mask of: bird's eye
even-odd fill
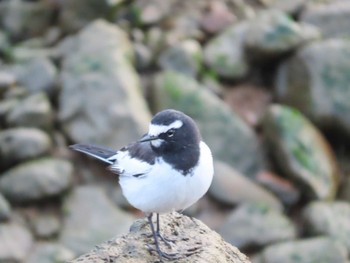
[[[170,130],[166,132],[167,137],[171,137],[174,135],[175,131],[172,129],[170,129]]]

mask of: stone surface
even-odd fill
[[[249,65],[244,51],[244,46],[245,36],[247,32],[249,26],[249,22],[243,21],[229,27],[220,34],[206,44],[204,48],[204,60],[208,67],[220,76],[230,79],[234,79],[243,77],[247,74],[249,69]]]
[[[0,223],[0,262],[23,262],[27,257],[33,244],[33,240],[30,232],[23,226],[16,223],[9,222],[11,223]]]
[[[160,20],[164,18],[172,12],[172,7],[176,1],[172,0],[165,1],[159,0],[150,0],[146,1],[140,0],[136,0],[133,6],[133,9],[135,13],[135,22],[144,25],[149,25],[154,24],[158,22],[160,22]]]
[[[219,230],[219,232],[226,241],[241,249],[246,248],[266,246],[266,245],[287,240],[291,240],[296,238],[296,229],[292,222],[288,218],[279,211],[272,208],[268,205],[259,203],[251,204],[245,204],[241,205],[230,214],[230,215]]]
[[[10,126],[15,126],[34,127],[46,130],[48,130],[52,127],[53,123],[53,110],[49,100],[45,93],[36,93],[25,98],[20,101],[8,114],[6,119],[6,123]]]
[[[345,179],[344,177],[343,183],[342,181],[340,188],[341,186],[339,193],[339,198],[346,201],[350,202],[350,175],[347,175]]]
[[[309,233],[315,235],[325,235],[329,236],[343,244],[347,249],[350,255],[350,225],[349,221],[350,215],[350,203],[342,201],[330,202],[315,201],[311,203],[304,209],[303,216],[306,223],[305,230]]]
[[[308,1],[309,0],[296,0],[292,1],[288,0],[259,0],[267,7],[273,9],[277,9],[285,12],[288,13],[294,14],[300,12],[298,11],[302,10]]]
[[[278,97],[281,102],[292,106],[300,110],[314,122],[323,128],[331,130],[342,130],[348,135],[350,135],[350,116],[348,113],[350,110],[350,105],[348,99],[350,95],[350,86],[348,85],[350,78],[348,73],[350,70],[350,41],[346,39],[331,39],[324,41],[316,42],[299,49],[297,53],[279,67],[275,84]]]
[[[63,223],[63,229],[60,236],[60,242],[75,253],[76,257],[92,249],[98,244],[114,236],[127,233],[133,219],[130,215],[117,208],[107,196],[101,188],[94,186],[80,186],[75,188],[69,197],[64,201],[64,209],[66,216]]]
[[[170,252],[187,253],[195,248],[199,248],[193,255],[185,256],[175,261],[179,263],[191,262],[226,263],[250,263],[249,259],[236,248],[225,242],[220,236],[198,220],[174,213],[176,214],[166,214],[161,216],[161,230],[167,238],[177,240]],[[137,220],[131,227],[130,233],[110,240],[100,245],[94,250],[70,262],[71,263],[84,263],[93,262],[100,263],[105,262],[106,259],[113,260],[123,263],[127,263],[145,262],[149,263],[158,262],[158,256],[153,253],[148,252],[146,245],[153,242],[152,237],[149,236],[150,230],[146,220]],[[166,249],[161,242],[162,249]]]
[[[47,58],[43,57],[38,57],[40,58],[35,58],[30,60],[25,63],[16,65],[11,69],[14,73],[19,84],[23,86],[30,93],[41,92],[45,92],[49,94],[53,93],[57,79],[57,75],[58,75],[56,66]]]
[[[141,93],[139,79],[131,63],[133,56],[131,46],[125,33],[115,25],[103,21],[97,20],[86,27],[70,40],[70,43],[66,42],[66,47],[61,50],[63,57],[63,63],[61,79],[62,85],[62,91],[59,98],[59,118],[65,131],[73,142],[87,142],[96,144],[107,145],[114,148],[124,146],[126,142],[132,142],[146,132],[151,117]]]
[[[15,202],[19,202],[23,203],[35,201],[62,194],[65,191],[71,186],[73,177],[73,168],[70,162],[64,160],[52,158],[45,158],[41,159],[38,159],[22,163],[8,170],[0,176],[0,193],[1,191],[8,200]]]
[[[34,128],[13,128],[0,131],[0,157],[1,161],[0,168],[3,169],[20,162],[30,159],[36,158],[48,153],[52,145],[50,137],[44,132],[38,129]]]
[[[74,255],[70,250],[59,244],[51,242],[40,242],[35,245],[32,249],[30,254],[26,261],[26,263],[54,263],[65,262],[74,258]]]
[[[262,253],[261,262],[272,263],[318,263],[322,262],[343,263],[347,263],[347,253],[345,248],[340,244],[329,238],[323,237],[319,237],[317,238],[313,238],[301,240],[284,242],[269,246]]]
[[[183,74],[195,77],[198,73],[201,68],[202,64],[203,55],[202,54],[202,50],[200,45],[197,41],[191,40],[185,40],[167,49],[161,54],[159,58],[158,63],[163,70],[171,70],[176,71]]]
[[[277,164],[281,171],[282,175],[287,176],[294,180],[301,188],[306,189],[303,192],[308,198],[329,200],[335,197],[339,179],[339,173],[334,154],[323,136],[311,122],[310,122],[296,110],[288,107],[275,104],[271,106],[267,113],[263,122],[265,140],[273,161]]]
[[[245,42],[244,44],[248,51],[249,56],[255,59],[260,59],[272,57],[277,57],[291,51],[304,44],[321,37],[319,31],[314,27],[307,25],[295,23],[289,16],[287,16],[284,12],[272,9],[270,10],[266,10],[259,12],[255,18],[250,20],[249,26],[246,32]]]
[[[263,167],[262,154],[259,143],[252,130],[225,104],[218,98],[203,87],[194,79],[178,73],[168,71],[161,74],[156,78],[155,88],[154,108],[158,111],[167,108],[173,108],[182,111],[190,116],[195,120],[199,127],[204,140],[209,146],[215,158],[231,165],[246,176],[253,176]]]
[[[268,204],[270,206],[280,210],[282,206],[278,199],[274,195],[270,193],[262,187],[255,183],[245,176],[241,174],[232,168],[228,165],[222,162],[216,161],[214,164],[215,175],[209,190],[210,195],[222,203],[232,205],[240,204],[245,203],[255,203],[259,202]]]
[[[1,193],[0,194],[0,222],[5,221],[9,219],[11,214],[11,207],[9,203]]]
[[[54,237],[58,234],[61,229],[61,225],[60,218],[56,215],[52,213],[44,212],[40,213],[38,213],[33,219],[32,217],[31,223],[32,229],[35,236],[40,239],[48,239]]]
[[[350,24],[350,2],[341,0],[337,0],[333,1],[309,1],[301,14],[300,21],[314,25],[319,28],[322,33],[323,37],[327,38],[331,38],[348,37],[350,33],[349,22]]]
[[[1,95],[12,86],[16,83],[16,79],[15,75],[5,71],[0,71],[0,95]]]

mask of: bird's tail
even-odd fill
[[[109,164],[113,164],[115,160],[113,157],[116,153],[117,152],[103,147],[93,145],[85,144],[73,144],[75,145],[70,145],[69,148],[76,151],[81,152],[88,155],[98,159],[104,162]]]

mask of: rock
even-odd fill
[[[268,204],[269,206],[273,207],[278,210],[282,210],[282,206],[278,199],[266,190],[255,183],[245,176],[241,174],[226,164],[218,161],[217,160],[214,164],[215,175],[209,190],[210,195],[222,203],[232,205],[240,204],[245,203],[255,203],[259,202]]]
[[[239,252],[239,250],[225,242],[218,234],[211,230],[199,220],[175,213],[173,214],[166,214],[161,216],[161,230],[167,238],[177,240],[171,252],[177,251],[187,253],[195,248],[200,248],[193,254],[189,256],[185,256],[175,262],[181,263],[190,262],[206,262],[211,263],[218,262],[223,263],[227,262],[234,263],[248,263],[250,262],[246,256]],[[147,244],[151,244],[154,240],[149,236],[150,228],[145,220],[137,220],[131,227],[130,233],[110,240],[100,245],[95,250],[69,262],[72,263],[105,262],[106,259],[115,260],[122,263],[143,262],[151,263],[158,262],[158,256],[153,253],[149,253],[147,249]],[[166,249],[161,242],[162,249]]]
[[[74,252],[76,256],[91,250],[94,246],[103,241],[116,235],[127,233],[133,218],[113,205],[112,201],[108,199],[104,191],[100,188],[93,186],[77,186],[64,203],[64,211],[66,211],[66,216],[64,220],[64,226],[60,236],[60,242],[65,246]]]
[[[1,193],[0,194],[0,223],[9,219],[11,214],[11,207],[9,203]],[[1,237],[1,233],[0,235]]]
[[[288,218],[279,211],[265,204],[259,203],[251,203],[241,205],[231,213],[219,230],[219,232],[226,241],[240,249],[245,248],[259,247],[278,242],[295,239],[297,234],[296,229],[292,222]]]
[[[286,0],[260,0],[264,5],[270,9],[277,9],[290,14],[295,14],[299,12],[305,6],[308,1],[309,0],[296,0],[292,1]]]
[[[45,158],[41,159],[38,159],[23,163],[8,170],[0,176],[0,190],[9,201],[24,203],[41,200],[50,197],[60,195],[71,186],[73,177],[73,168],[70,162],[63,160],[52,158]]]
[[[345,200],[349,202],[350,202],[350,177],[348,174],[344,179],[342,183],[341,182],[341,187],[339,193],[339,199]]]
[[[207,10],[203,15],[200,21],[200,24],[203,30],[211,34],[217,34],[217,33],[222,31],[235,21],[236,19],[235,15],[232,12],[228,7],[225,2],[217,1],[210,1],[212,2],[208,2]]]
[[[137,14],[137,17],[135,17],[136,23],[143,25],[149,25],[154,24],[158,22],[162,19],[169,15],[172,11],[172,7],[176,1],[172,0],[165,1],[159,0],[150,0],[146,1],[140,0],[136,0],[132,7],[133,11]]]
[[[41,242],[43,243],[38,243],[33,247],[31,251],[32,251],[27,259],[26,263],[46,263],[61,262],[65,262],[74,258],[74,254],[69,250],[63,246],[59,244],[51,242]]]
[[[0,131],[0,157],[1,161],[0,168],[6,168],[19,162],[34,158],[39,157],[49,152],[51,146],[51,140],[49,136],[44,132],[38,129],[34,128],[13,128]]]
[[[198,73],[201,68],[203,56],[200,44],[194,40],[185,40],[179,43],[178,43],[167,49],[160,55],[158,63],[163,70],[171,70],[190,76],[195,77]]]
[[[10,47],[10,44],[7,33],[3,32],[0,28],[0,54],[5,54],[9,51]],[[0,65],[2,64],[0,59]]]
[[[340,244],[329,238],[325,237],[319,237],[317,238],[313,238],[301,240],[284,242],[272,245],[266,248],[262,253],[262,262],[275,263],[281,263],[279,262],[288,263],[317,263],[322,262],[343,263],[347,263],[347,253],[345,248]]]
[[[231,26],[224,31],[206,44],[204,48],[204,60],[209,68],[220,76],[225,78],[232,79],[241,78],[245,76],[248,72],[249,68],[249,64],[246,57],[244,50],[244,46],[245,36],[247,32],[249,26],[249,22],[243,21],[238,23]]]
[[[57,77],[57,70],[54,64],[47,58],[43,57],[39,57],[31,60],[25,63],[16,65],[13,69],[14,74],[15,74],[19,84],[25,87],[28,92],[31,93],[41,92],[45,92],[51,95],[54,91],[55,86]]]
[[[31,235],[29,231],[23,226],[16,223],[11,222],[9,223],[0,223],[0,262],[12,262],[17,263],[24,262],[28,255],[33,244],[33,240]]]
[[[279,67],[276,80],[276,91],[280,101],[298,109],[319,126],[330,131],[335,130],[343,130],[346,134],[350,136],[350,115],[346,113],[350,112],[350,106],[348,99],[350,92],[350,87],[348,84],[350,80],[349,72],[350,70],[350,41],[343,39],[332,39],[324,41],[316,42],[299,49],[296,54]]]
[[[60,8],[61,8],[59,18],[60,24],[64,31],[69,32],[75,32],[81,29],[89,23],[97,18],[101,18],[109,16],[112,17],[113,13],[112,8],[121,1],[115,0],[106,1],[92,0],[77,0],[73,1],[67,0],[59,0]]]
[[[333,152],[325,139],[313,124],[300,114],[297,110],[276,104],[271,106],[265,117],[263,123],[265,140],[268,148],[274,161],[280,169],[282,175],[290,177],[298,185],[303,189],[306,196],[313,199],[331,200],[335,197],[339,179],[339,174],[338,169]]]
[[[14,75],[5,71],[0,71],[0,96],[2,96],[5,92],[7,90],[16,83],[16,79]]]
[[[66,134],[75,142],[87,142],[104,145],[108,145],[114,148],[124,146],[126,142],[134,141],[146,131],[151,117],[140,89],[139,79],[131,63],[133,56],[131,46],[125,33],[115,25],[106,22],[101,20],[97,20],[86,27],[75,36],[62,52],[64,57],[61,77],[62,89],[59,99],[59,118]]]
[[[0,102],[0,127],[5,127],[6,125],[6,119],[8,114],[16,107],[19,102],[18,99],[14,98],[10,98],[12,99],[8,99],[2,100]]]
[[[31,2],[20,0],[12,0],[10,1],[1,1],[0,6],[0,23],[7,33],[14,38],[20,38],[31,37],[36,36],[43,33],[48,28],[50,24],[55,10],[52,5],[48,2],[43,1],[35,2]]]
[[[140,43],[134,43],[135,59],[135,64],[137,69],[140,70],[147,70],[147,68],[151,65],[153,57],[153,55],[148,47]]]
[[[311,24],[317,26],[322,33],[322,36],[326,38],[332,38],[347,37],[350,33],[349,22],[350,24],[350,4],[348,1],[338,0],[333,1],[309,1],[301,14],[300,19],[303,22]]]
[[[32,218],[31,223],[33,231],[36,237],[40,239],[48,239],[53,237],[57,235],[61,229],[61,224],[60,220],[57,215],[53,213],[43,212],[44,213],[39,213]]]
[[[275,10],[265,10],[257,14],[255,18],[250,21],[249,26],[246,32],[245,42],[245,46],[248,50],[248,55],[254,59],[263,59],[280,56],[287,53],[308,42],[320,38],[320,33],[315,27],[303,24],[299,24],[293,21],[291,18],[281,11]]]
[[[327,235],[340,242],[347,248],[349,255],[350,253],[350,226],[349,222],[350,214],[350,203],[342,201],[330,202],[314,201],[305,208],[303,212],[303,216],[306,224],[305,228],[310,234],[317,235]]]
[[[51,129],[53,122],[53,110],[49,100],[45,93],[36,93],[25,98],[18,103],[8,114],[6,119],[6,123],[11,127],[16,126],[33,127],[42,129],[47,130]]]
[[[155,87],[154,109],[159,110],[167,108],[173,108],[182,111],[190,116],[195,120],[199,127],[204,140],[210,147],[214,157],[219,160],[230,164],[243,174],[252,177],[261,169],[263,165],[261,148],[253,131],[225,104],[218,98],[203,87],[194,79],[178,73],[168,71],[161,74],[156,78]]]

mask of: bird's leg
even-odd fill
[[[156,227],[157,225],[156,233],[159,238],[170,248],[171,248],[171,244],[169,243],[175,243],[175,240],[170,239],[162,236],[160,232],[160,218],[159,213],[156,213],[156,220],[157,224]]]
[[[163,262],[162,259],[164,258],[170,260],[178,259],[179,257],[180,256],[175,253],[172,253],[172,254],[164,252],[161,250],[159,244],[157,236],[158,238],[158,236],[153,224],[152,219],[153,213],[150,213],[147,217],[151,229],[155,244],[155,248],[150,247],[149,245],[147,246],[150,252],[151,251],[156,251],[158,254],[161,262]]]

